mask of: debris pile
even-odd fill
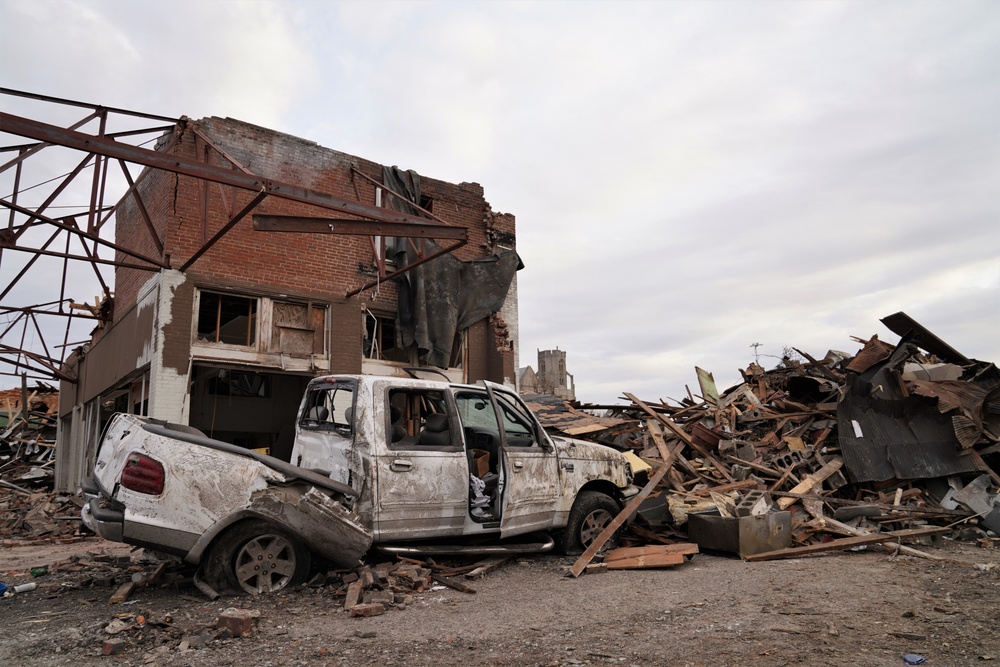
[[[71,496],[31,491],[15,485],[0,485],[0,536],[4,547],[51,543],[68,543],[84,539],[93,535],[82,526],[80,512],[83,501],[79,495]]]
[[[400,556],[398,562],[382,562],[372,565],[364,565],[353,570],[335,570],[314,578],[309,585],[326,587],[335,597],[344,599],[344,609],[357,618],[380,615],[393,608],[404,609],[414,601],[414,595],[438,586],[450,588],[468,594],[475,594],[476,590],[461,579],[471,580],[478,578],[495,569],[508,560],[507,556],[490,558],[472,563],[457,565],[444,565],[436,563],[433,559],[421,560]]]
[[[627,392],[628,405],[574,405],[574,412],[603,410],[615,424],[582,436],[635,452],[649,467],[648,478],[657,477],[624,543],[629,545],[690,539],[703,548],[737,553],[751,560],[818,551],[878,543],[914,555],[928,555],[898,543],[902,540],[935,541],[942,533],[991,545],[1000,529],[1000,476],[996,475],[1000,435],[1000,373],[993,364],[967,359],[901,312],[881,320],[902,339],[894,346],[878,339],[854,339],[863,346],[855,356],[833,350],[820,360],[801,350],[770,371],[753,362],[742,372],[743,383],[719,393],[709,372],[697,368],[701,395],[690,395],[678,405],[643,400]],[[559,431],[559,421],[544,421],[545,427]]]
[[[27,496],[44,489],[51,489],[54,476],[58,402],[58,389],[38,381],[36,388],[29,391],[26,385],[21,388],[0,391],[0,518],[3,536],[7,536],[11,521],[16,521],[17,517],[10,511],[19,509],[22,505],[11,494],[16,493]],[[48,521],[39,522],[39,516],[34,516],[34,524],[45,523],[45,533],[53,533]],[[26,523],[25,527],[32,529],[31,523]],[[27,506],[36,506],[34,501]]]

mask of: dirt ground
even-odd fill
[[[716,555],[699,554],[677,569],[604,572],[573,579],[563,576],[573,560],[555,556],[519,557],[474,582],[475,594],[437,588],[416,594],[408,605],[371,618],[352,618],[328,586],[307,587],[281,595],[226,597],[211,603],[191,586],[142,588],[124,605],[109,605],[108,598],[132,573],[120,558],[128,548],[93,539],[73,545],[0,548],[0,582],[15,584],[31,580],[30,567],[64,560],[74,553],[112,562],[114,581],[89,567],[69,574],[59,570],[36,578],[40,588],[0,600],[0,665],[23,666],[162,665],[183,667],[318,665],[326,666],[537,665],[541,666],[594,665],[746,666],[765,665],[904,665],[903,654],[923,655],[927,666],[1000,665],[1000,549],[948,541],[921,549],[948,560],[932,561],[873,550],[754,564]],[[248,638],[229,638],[212,627],[222,611],[233,606],[260,612],[258,629]],[[120,654],[102,656],[102,644],[110,639],[120,639]],[[132,570],[150,571],[152,565],[138,566],[135,552]],[[148,621],[140,628],[133,619],[140,613]],[[108,634],[120,616],[119,633]]]

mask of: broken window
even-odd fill
[[[210,395],[249,398],[271,398],[271,377],[261,373],[223,369],[214,369],[208,370],[208,375],[203,372],[208,369],[200,369],[207,377],[207,390]]]
[[[461,392],[455,397],[458,411],[469,442],[466,446],[490,450],[495,450],[499,445],[499,430],[497,417],[490,399],[487,394]],[[523,405],[511,397],[501,393],[495,393],[508,445],[518,447],[532,446],[536,442],[534,424]]]
[[[354,393],[354,383],[346,381],[312,385],[307,394],[305,406],[300,419],[300,426],[306,428],[333,431],[344,437],[348,437],[353,433]]]
[[[524,406],[504,394],[497,393],[496,396],[503,419],[505,435],[509,446],[524,447],[532,446],[535,441],[533,423]]]
[[[388,431],[391,448],[448,448],[452,447],[451,426],[446,399],[443,391],[394,389],[389,391],[389,426]]]
[[[362,341],[364,358],[369,359],[407,363],[411,360],[406,349],[396,347],[396,335],[395,318],[392,316],[378,315],[366,310],[364,315],[365,319],[365,335]]]
[[[199,340],[243,346],[254,346],[256,341],[257,315],[257,299],[205,291],[201,291],[198,314],[197,336]]]

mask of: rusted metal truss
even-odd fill
[[[253,173],[201,132],[187,117],[172,118],[1,88],[5,101],[0,119],[0,213],[7,211],[6,226],[0,221],[0,374],[75,381],[62,367],[69,350],[80,344],[69,338],[90,338],[85,326],[109,324],[114,268],[121,267],[155,272],[169,268],[186,271],[232,229],[252,214],[254,227],[262,231],[297,231],[370,236],[380,280],[387,280],[468,243],[467,229],[450,225],[420,207],[426,218],[339,197]],[[157,170],[199,179],[202,198],[202,224],[207,240],[189,257],[176,258],[167,253],[142,196],[141,183]],[[113,218],[120,205],[128,201],[135,205],[156,254],[142,254],[115,242]],[[231,211],[225,187],[252,192],[255,196],[209,239],[207,232],[208,202],[213,186]],[[254,210],[269,197],[309,204],[331,212],[330,219],[253,215]],[[389,273],[385,266],[385,237],[407,237],[417,252],[418,261]],[[198,160],[171,154],[171,149],[186,130],[195,133],[201,147]],[[99,290],[94,304],[76,303],[67,291]],[[424,239],[447,241],[447,246],[427,253]],[[74,109],[85,109],[83,118],[64,121]],[[349,297],[373,286],[377,280],[348,292]],[[6,145],[13,136],[31,141]],[[51,323],[60,318],[66,321],[64,329]],[[352,216],[348,219],[332,217],[337,213]],[[155,150],[144,146],[155,141]],[[9,113],[15,107],[24,114]]]

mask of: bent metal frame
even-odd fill
[[[467,229],[449,224],[409,201],[426,218],[354,201],[253,173],[205,136],[187,117],[174,118],[0,88],[0,174],[0,205],[8,214],[5,226],[0,217],[0,277],[0,293],[0,375],[74,382],[78,380],[62,366],[71,349],[87,341],[70,341],[71,334],[109,323],[112,273],[117,266],[154,272],[164,269],[187,270],[232,229],[250,216],[256,230],[370,236],[379,278],[346,293],[350,297],[468,243]],[[151,219],[138,185],[156,171],[185,175],[201,181],[202,211],[206,211],[213,183],[225,199],[225,186],[251,192],[252,199],[188,257],[170,257]],[[131,197],[157,252],[151,255],[136,252],[115,242],[112,219],[120,204]],[[250,215],[268,197],[306,203],[349,218]],[[413,245],[418,259],[407,266],[387,272],[385,258],[386,237],[405,237]],[[205,147],[196,160],[169,153],[185,131],[193,131]],[[72,299],[67,290],[80,287],[81,267],[102,292],[92,305]],[[6,112],[13,104],[30,110],[32,118]],[[425,246],[426,239],[446,242],[434,250]],[[64,125],[50,121],[77,117],[82,109],[83,117]],[[37,303],[10,304],[25,295]],[[59,318],[65,319],[65,328],[51,323]],[[374,183],[402,200],[406,197]],[[372,181],[356,170],[351,174]],[[143,147],[154,142],[159,150]]]

